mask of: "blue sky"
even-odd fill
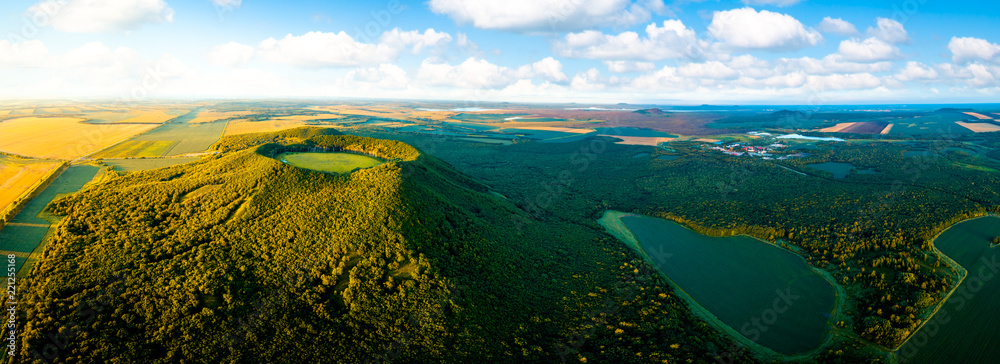
[[[7,0],[0,7],[0,98],[130,98],[361,97],[463,100],[467,101],[642,102],[673,104],[732,103],[761,104],[994,102],[1000,88],[1000,5],[983,2],[947,2],[924,0],[866,1],[772,0],[706,1],[619,0],[381,1],[125,0]]]

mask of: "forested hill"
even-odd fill
[[[587,350],[606,360],[672,360],[706,356],[705,345],[727,345],[703,323],[693,319],[660,279],[616,243],[589,227],[564,223],[512,225],[525,212],[450,166],[403,143],[343,135],[325,129],[298,129],[286,132],[225,138],[214,147],[221,152],[190,164],[118,176],[50,206],[50,210],[65,217],[21,292],[22,323],[17,355],[41,362],[474,362],[575,361]],[[334,175],[292,167],[269,156],[294,150],[347,150],[380,156],[386,163],[344,175]],[[633,347],[643,348],[645,357],[637,358]]]

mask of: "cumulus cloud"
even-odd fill
[[[911,61],[906,64],[905,68],[899,71],[894,77],[898,80],[903,82],[917,80],[931,80],[939,78],[939,73],[932,68],[920,62]]]
[[[649,20],[653,12],[663,11],[664,7],[662,0],[631,1],[627,0],[524,0],[492,1],[431,0],[427,3],[434,13],[447,15],[459,24],[471,24],[477,28],[516,31],[538,31],[542,32],[577,31],[598,26],[613,25],[633,25]]]
[[[764,10],[759,12],[751,8],[745,8],[714,12],[711,24],[708,28],[709,34],[727,46],[733,48],[767,50],[772,51],[793,50],[813,46],[822,41],[823,37],[815,29],[807,28],[795,18],[786,14],[777,13]]]
[[[233,42],[224,44],[213,47],[208,56],[209,61],[214,65],[222,67],[236,67],[245,65],[251,59],[254,54],[254,47]]]
[[[840,18],[825,17],[818,26],[818,29],[823,32],[848,36],[859,33],[854,25]]]
[[[453,39],[449,34],[428,29],[422,33],[415,31],[404,32],[396,28],[382,34],[378,43],[369,43],[359,42],[343,31],[338,33],[310,32],[299,36],[287,35],[281,40],[270,38],[263,41],[257,47],[258,52],[265,61],[309,68],[354,66],[383,63],[395,60],[404,49],[411,46],[414,54],[418,53],[426,48],[438,46],[449,42]]]
[[[624,61],[620,60],[618,61],[602,61],[607,67],[609,72],[617,73],[640,72],[647,72],[655,69],[655,64],[651,62]]]
[[[859,62],[872,62],[898,59],[902,57],[899,48],[878,38],[869,38],[864,40],[852,39],[841,41],[837,52],[847,60]]]
[[[704,78],[722,80],[731,80],[739,77],[740,73],[734,69],[718,61],[710,61],[703,63],[689,63],[678,68],[677,73],[681,76],[691,78]]]
[[[428,59],[423,61],[417,72],[417,78],[424,83],[431,86],[447,86],[472,89],[488,89],[504,87],[512,83],[515,79],[510,74],[511,70],[506,67],[499,66],[482,59],[470,57],[458,65],[452,65],[445,62],[441,62]]]
[[[557,60],[552,57],[548,57],[529,65],[525,65],[518,68],[516,75],[519,78],[525,79],[532,78],[540,78],[547,81],[558,82],[563,82],[567,81],[567,76],[562,72],[563,66],[560,61]]]
[[[953,61],[957,63],[962,63],[972,61],[984,61],[995,62],[1000,61],[1000,45],[988,41],[983,39],[971,37],[953,37],[949,42],[948,47],[952,54]]]
[[[655,23],[649,24],[645,29],[646,37],[642,38],[635,32],[630,31],[611,36],[595,30],[567,34],[563,40],[556,43],[555,47],[561,56],[565,57],[610,60],[640,60],[651,61],[676,58],[700,58],[704,45],[698,40],[695,32],[678,20],[665,20],[660,27]]]
[[[615,77],[608,78],[601,75],[600,71],[595,68],[592,68],[584,72],[577,73],[573,78],[570,84],[571,89],[582,91],[595,91],[607,89],[612,84],[618,83],[619,79]]]
[[[397,28],[395,28],[382,34],[380,38],[381,43],[397,48],[404,48],[412,44],[412,54],[419,54],[423,49],[442,46],[452,41],[452,37],[448,33],[435,31],[432,27],[421,33],[418,31],[402,31]]]
[[[48,23],[56,29],[69,32],[98,32],[129,31],[138,29],[146,24],[172,22],[174,11],[162,0],[44,0],[28,8],[27,15],[33,18],[48,19]]]
[[[352,81],[351,85],[363,85],[368,88],[384,89],[393,90],[406,88],[410,82],[406,72],[401,68],[392,64],[381,64],[376,67],[359,68],[348,72],[344,79]]]
[[[894,20],[880,17],[876,19],[877,21],[877,27],[869,27],[867,32],[870,37],[874,37],[891,44],[895,44],[908,42],[910,39],[908,34],[901,23]]]
[[[49,53],[42,41],[34,40],[18,43],[12,43],[7,40],[0,40],[0,67],[9,68],[32,67],[43,67],[50,63]]]
[[[794,5],[800,2],[802,0],[742,0],[742,3],[747,5],[758,6],[773,5],[771,6],[784,7]]]

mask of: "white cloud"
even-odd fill
[[[632,25],[650,20],[651,12],[661,12],[664,8],[662,0],[631,1],[627,0],[523,0],[491,1],[429,0],[428,5],[434,13],[447,15],[459,24],[471,24],[477,28],[516,31],[539,31],[543,32],[576,31],[604,25]]]
[[[759,12],[751,8],[745,8],[714,12],[711,24],[708,28],[709,34],[716,39],[720,40],[725,46],[744,49],[755,49],[777,51],[799,49],[816,45],[824,39],[815,29],[807,28],[795,18],[788,15],[764,10]]]
[[[931,80],[939,78],[939,73],[935,70],[920,62],[911,61],[906,64],[905,68],[899,71],[894,77],[898,80],[903,82],[917,80]]]
[[[878,38],[869,38],[864,40],[854,39],[845,40],[841,42],[838,49],[838,53],[848,61],[865,62],[872,62],[898,59],[902,57],[897,47]]]
[[[225,44],[214,46],[208,55],[209,62],[214,65],[222,67],[237,67],[245,65],[251,59],[254,54],[254,47],[233,42],[230,42]]]
[[[952,53],[952,60],[957,63],[980,60],[995,62],[1000,61],[1000,45],[986,41],[988,40],[970,37],[953,37],[947,46]]]
[[[717,61],[710,61],[703,63],[690,63],[678,68],[677,73],[683,77],[694,78],[702,78],[722,80],[731,80],[739,77],[740,73],[726,65]]]
[[[600,74],[600,71],[595,68],[592,68],[584,72],[577,73],[573,78],[571,82],[570,87],[575,90],[586,91],[592,91],[603,90],[607,88],[607,84],[611,81]]]
[[[48,51],[44,44],[38,40],[34,40],[18,43],[12,43],[7,40],[0,40],[0,67],[8,68],[29,67],[43,67],[49,64],[50,60]]]
[[[620,61],[602,61],[607,67],[610,72],[616,73],[639,72],[647,72],[655,69],[655,64],[651,62]]]
[[[872,89],[884,86],[881,79],[869,73],[856,73],[854,74],[836,74],[821,76],[809,76],[806,85],[811,89],[820,91],[831,90],[851,90]]]
[[[524,79],[537,77],[548,81],[557,82],[562,82],[567,81],[567,77],[562,70],[563,66],[561,62],[551,57],[547,57],[530,65],[526,65],[519,67],[516,73],[516,77]]]
[[[701,58],[703,45],[699,41],[695,32],[678,20],[666,20],[661,27],[654,23],[650,24],[645,28],[646,38],[641,38],[637,33],[629,31],[614,35],[608,35],[595,30],[567,34],[563,40],[554,45],[558,53],[565,57],[610,60],[642,60],[651,61],[676,58]]]
[[[867,32],[870,37],[874,37],[888,43],[895,44],[908,42],[910,39],[908,34],[901,23],[891,19],[878,17],[877,20],[877,28],[871,27],[868,28]]]
[[[28,8],[28,16],[38,19],[48,19],[48,23],[56,29],[69,32],[103,32],[136,30],[149,23],[156,23],[173,22],[174,11],[162,0],[44,0]]]
[[[802,0],[742,0],[742,3],[747,5],[760,6],[771,5],[779,7],[784,7],[794,5],[800,2]]]
[[[397,48],[404,48],[409,45],[413,45],[412,54],[418,54],[426,48],[439,47],[452,41],[452,37],[448,33],[435,31],[432,27],[421,33],[418,31],[402,31],[397,28],[391,30],[383,33],[380,38],[381,43]]]
[[[396,28],[382,34],[379,39],[379,43],[365,43],[357,41],[343,31],[338,33],[310,32],[299,36],[287,35],[281,40],[270,38],[261,42],[258,47],[258,52],[265,61],[309,68],[354,66],[383,63],[395,60],[406,47],[412,46],[413,54],[418,53],[426,48],[438,46],[449,42],[453,39],[449,34],[428,29],[422,33],[415,31],[404,32]]]
[[[447,63],[428,59],[423,61],[417,72],[417,78],[424,83],[431,86],[447,86],[471,89],[488,89],[504,87],[516,80],[510,75],[511,69],[493,64],[483,59],[471,57],[460,64],[454,66]]]
[[[401,68],[392,64],[382,64],[377,67],[360,68],[350,71],[345,77],[346,80],[355,81],[351,84],[356,85],[360,84],[367,88],[384,89],[392,90],[405,88],[409,85],[409,80],[405,71]]]
[[[818,26],[818,29],[823,32],[843,35],[847,36],[857,34],[858,32],[854,25],[840,18],[825,17]]]

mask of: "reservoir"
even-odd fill
[[[807,352],[821,345],[828,336],[830,317],[835,313],[836,293],[834,286],[808,266],[804,259],[789,251],[747,236],[713,237],[703,235],[671,221],[645,216],[619,213],[608,211],[600,222],[617,236],[631,234],[637,242],[641,253],[686,295],[720,321],[749,340],[783,354],[795,354]],[[608,214],[618,214],[620,224],[613,226]]]
[[[1000,247],[991,247],[991,240],[1000,234],[1000,217],[989,216],[965,221],[954,225],[942,233],[934,242],[936,248],[963,267],[968,273],[955,291],[934,316],[914,335],[898,351],[899,363],[1000,363],[1000,338],[996,334],[1000,324],[1000,278]]]

